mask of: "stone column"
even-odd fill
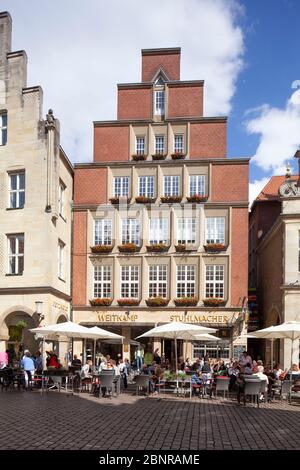
[[[123,361],[126,357],[130,362],[130,343],[131,327],[125,326],[126,327],[122,327],[122,331],[121,335],[125,337],[123,341],[122,349],[122,353]]]

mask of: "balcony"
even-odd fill
[[[95,245],[90,247],[92,253],[95,254],[106,254],[111,252],[113,248],[113,245]]]

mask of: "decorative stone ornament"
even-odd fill
[[[295,181],[288,180],[280,186],[279,190],[279,194],[281,197],[292,198],[299,198],[300,196],[300,187],[297,180]]]

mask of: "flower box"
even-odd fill
[[[94,298],[96,299],[91,299],[90,302],[91,306],[110,306],[112,302],[113,299],[111,298]]]
[[[179,244],[175,245],[175,248],[176,252],[185,252],[187,250],[186,245],[187,244]]]
[[[183,297],[174,299],[175,306],[183,307],[183,306],[187,307],[192,306],[196,306],[198,302],[198,299],[194,297]]]
[[[112,203],[110,204],[120,204],[121,202],[123,203],[127,203],[127,205],[130,201],[130,198],[126,197],[113,197],[108,200]]]
[[[126,243],[118,246],[119,252],[136,252],[140,250],[140,247],[138,245],[131,243]]]
[[[167,306],[169,302],[169,299],[164,298],[160,297],[156,297],[154,298],[148,298],[146,301],[147,306],[150,307],[160,307]]]
[[[160,244],[156,244],[148,245],[146,246],[147,252],[153,252],[155,253],[160,252],[164,252],[168,251],[169,247],[168,245],[161,243]]]
[[[96,245],[91,247],[91,252],[95,254],[101,254],[110,253],[112,251],[113,247],[113,245]]]
[[[218,252],[225,251],[227,247],[223,244],[219,243],[212,243],[204,245],[204,248],[206,252]]]
[[[162,196],[161,198],[161,202],[164,203],[177,203],[181,202],[182,198],[182,196]]]
[[[197,195],[194,195],[187,197],[187,201],[191,203],[199,203],[203,202],[207,200],[208,196],[206,195],[203,196],[199,195],[195,194]]]
[[[203,302],[204,306],[209,307],[214,307],[223,306],[227,303],[226,302],[224,299],[216,298],[206,298],[208,299],[204,299]]]
[[[136,203],[153,203],[155,202],[155,198],[148,197],[144,196],[139,196],[135,198]]]
[[[161,160],[165,160],[167,155],[166,154],[162,154],[156,153],[158,154],[153,154],[152,157],[153,160],[156,161]]]
[[[118,299],[117,301],[120,307],[121,306],[138,306],[140,302],[140,300],[139,299],[127,298],[120,298],[122,299]]]
[[[146,160],[147,156],[148,155],[142,154],[133,154],[132,157],[133,160],[136,161],[142,161]]]
[[[185,158],[185,154],[180,152],[175,153],[171,154],[171,158],[174,160],[184,159]]]

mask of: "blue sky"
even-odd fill
[[[13,50],[25,49],[28,55],[28,85],[42,85],[44,92],[44,114],[50,106],[61,122],[61,137],[63,146],[73,162],[92,161],[92,121],[116,118],[116,83],[140,81],[140,48],[182,46],[182,79],[205,79],[205,115],[228,115],[228,157],[252,156],[251,170],[250,199],[256,195],[271,175],[283,173],[287,160],[296,167],[292,157],[300,143],[300,88],[299,56],[300,32],[299,28],[300,0],[163,0],[111,0],[107,2],[96,0],[54,0],[47,2],[36,0],[1,0],[0,8],[11,13],[13,20]]]

